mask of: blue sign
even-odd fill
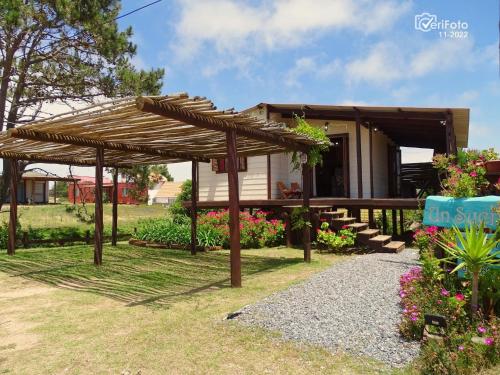
[[[500,201],[500,196],[490,196],[471,198],[456,198],[437,196],[430,196],[426,198],[423,223],[426,225],[450,228],[456,226],[463,230],[467,225],[484,223],[485,227],[495,230],[500,216],[498,212]]]

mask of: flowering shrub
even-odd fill
[[[329,229],[329,225],[326,221],[321,224],[321,229],[317,229],[317,242],[327,248],[331,250],[338,251],[345,248],[354,246],[356,237],[356,233],[346,225],[341,228],[337,233]]]
[[[429,248],[431,244],[435,243],[438,230],[437,226],[431,226],[424,229],[420,229],[416,230],[413,236],[414,244],[418,247],[421,252],[424,250]]]
[[[463,151],[459,150],[457,156],[436,155],[433,159],[433,164],[445,177],[441,182],[443,195],[459,198],[466,197],[473,197],[481,195],[487,189],[490,184],[485,177],[486,171],[484,164],[489,160],[498,159],[498,154],[492,149],[480,151],[474,150]]]
[[[498,329],[498,320],[494,315],[485,320],[482,316],[469,314],[470,295],[469,282],[460,282],[454,273],[450,274],[441,269],[438,261],[430,251],[425,251],[421,254],[422,266],[413,268],[400,277],[400,295],[403,312],[399,328],[402,335],[408,339],[421,339],[424,327],[424,314],[441,315],[445,317],[448,324],[442,341],[428,340],[422,348],[417,364],[420,372],[427,374],[469,374],[479,369],[492,366],[498,363],[500,356],[500,337]]]
[[[242,248],[258,248],[266,246],[276,246],[283,243],[284,239],[285,226],[282,221],[275,219],[266,219],[272,213],[260,210],[253,215],[247,212],[240,212],[240,241]],[[219,211],[211,211],[203,215],[199,216],[198,220],[199,226],[208,225],[220,231],[223,235],[225,240],[223,244],[224,248],[229,246],[229,214],[227,210],[221,210]]]
[[[266,246],[275,246],[283,243],[285,227],[281,221],[274,219],[267,220],[267,216],[271,213],[260,211],[252,215],[247,212],[240,212],[240,226],[241,246],[244,248],[258,248]],[[190,241],[190,225],[188,221],[179,220],[177,216],[176,219],[154,219],[141,221],[137,235],[138,239],[156,242],[164,244],[189,245]],[[229,247],[229,215],[227,210],[213,211],[198,216],[197,239],[198,245],[203,246],[218,246]]]

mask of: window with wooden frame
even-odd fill
[[[227,169],[228,159],[226,158],[224,159],[212,159],[211,163],[212,165],[212,171],[214,171],[217,173],[227,173]],[[238,172],[243,172],[247,171],[247,158],[245,157],[238,157],[237,160]]]

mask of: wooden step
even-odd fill
[[[342,217],[340,218],[332,219],[332,225],[334,230],[339,230],[345,225],[353,224],[356,220],[356,218],[350,217]]]
[[[373,237],[368,240],[368,245],[371,249],[376,250],[378,250],[391,241],[392,237],[393,236],[387,235],[378,235],[374,237]]]
[[[380,231],[377,229],[364,229],[366,230],[359,231],[356,238],[358,244],[367,246],[368,244],[369,239],[376,236],[380,234]]]
[[[392,241],[387,244],[383,246],[382,247],[380,250],[382,252],[394,253],[398,253],[405,249],[405,242],[399,241]]]
[[[327,221],[331,221],[333,219],[340,218],[344,216],[344,214],[343,212],[335,211],[332,211],[328,212],[323,212],[320,214],[320,218],[325,219],[327,219]]]
[[[368,228],[368,224],[367,223],[363,223],[355,222],[357,223],[349,224],[348,223],[348,227],[351,229],[353,229],[353,231],[357,233],[361,231],[365,230]]]

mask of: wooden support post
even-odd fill
[[[398,234],[397,225],[397,210],[393,209],[392,210],[391,214],[392,220],[392,235],[396,235]]]
[[[387,234],[387,216],[386,209],[382,209],[382,232],[384,235]]]
[[[54,188],[53,186],[54,192],[54,198],[53,196],[54,204],[58,203],[57,202],[57,189],[56,191],[57,185],[57,181],[54,181]]]
[[[76,205],[76,196],[77,188],[77,184],[76,180],[73,180],[73,205]]]
[[[198,167],[198,163],[192,160],[192,179],[191,202],[191,254],[196,256],[197,236],[197,187],[198,183],[197,179],[198,173],[197,171]]]
[[[369,151],[370,179],[370,197],[374,199],[374,186],[373,165],[373,131],[372,126],[370,123],[369,130]]]
[[[311,220],[310,204],[311,182],[311,168],[307,162],[302,164],[303,184],[303,206],[305,209],[305,213],[304,218],[305,222],[310,222]],[[304,260],[306,262],[311,262],[311,241],[310,226],[305,224],[303,231]]]
[[[10,178],[10,211],[8,232],[7,255],[15,255],[16,241],[17,217],[17,195],[18,173],[18,169],[17,160],[13,159],[9,159],[11,180]]]
[[[369,228],[374,228],[375,224],[374,216],[374,212],[372,208],[371,208],[369,209],[368,210],[368,216]]]
[[[360,116],[358,112],[356,112],[356,138],[357,172],[357,178],[358,198],[362,198],[363,197],[362,174],[362,165],[361,142],[361,121]]]
[[[231,287],[241,287],[241,252],[240,248],[239,205],[239,188],[238,177],[237,154],[236,131],[233,129],[226,132],[227,149],[228,157],[227,169],[228,173],[229,217],[230,243]]]
[[[104,150],[101,146],[96,149],[95,183],[95,224],[94,247],[94,265],[101,265],[102,263],[103,228],[103,174],[104,154]]]
[[[118,217],[118,168],[114,168],[113,172],[113,176],[112,209],[112,237],[111,242],[112,246],[116,246],[117,242]]]
[[[267,199],[271,199],[272,197],[272,187],[271,180],[272,182],[271,169],[271,156],[269,153],[267,156]]]
[[[403,209],[401,209],[399,210],[400,216],[399,215],[400,234],[403,235],[404,233],[404,213]]]

